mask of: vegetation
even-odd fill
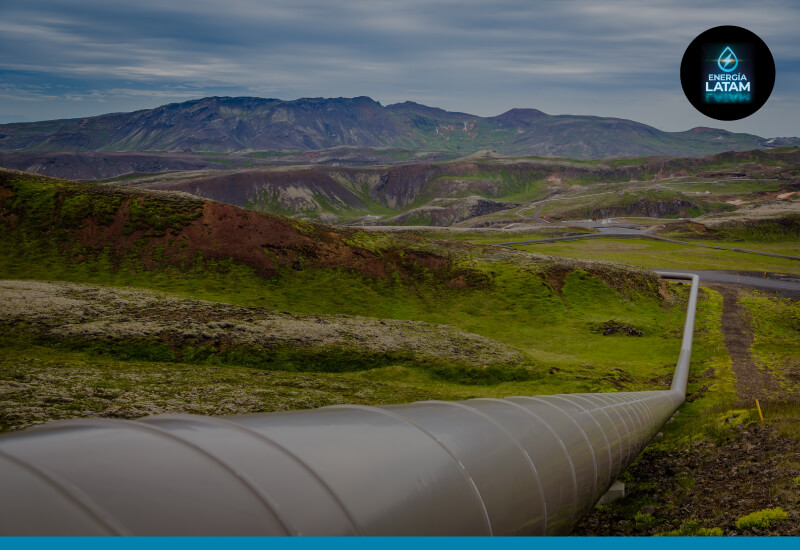
[[[683,524],[680,528],[656,534],[656,536],[722,536],[723,532],[721,528],[717,527],[704,527],[699,520],[689,520]]]
[[[609,265],[558,262],[503,249],[457,245],[417,237],[351,232],[341,234],[343,244],[386,264],[385,276],[368,276],[345,265],[333,267],[312,266],[313,255],[300,257],[267,278],[253,268],[231,258],[214,258],[198,253],[189,254],[188,231],[203,233],[211,218],[199,218],[199,202],[166,195],[133,195],[117,190],[27,178],[7,182],[2,207],[16,216],[14,225],[0,224],[0,274],[1,278],[55,280],[160,290],[176,295],[248,307],[258,306],[295,315],[356,315],[382,319],[414,320],[451,327],[496,341],[520,354],[516,363],[463,363],[445,355],[425,359],[401,353],[372,353],[352,344],[333,348],[291,347],[176,341],[157,336],[116,339],[36,339],[37,328],[6,330],[5,349],[30,349],[33,358],[51,348],[75,358],[75,364],[100,366],[104,357],[115,363],[130,361],[160,369],[195,366],[243,367],[310,374],[337,373],[375,382],[408,384],[414,392],[433,392],[445,398],[496,395],[653,389],[655,379],[668,383],[679,345],[686,290],[658,283],[652,275]],[[102,235],[123,221],[129,248],[112,248],[101,238],[96,246],[82,245],[74,237],[87,226]],[[643,333],[634,339],[621,334],[604,335],[595,327],[612,319]],[[298,234],[315,236],[316,225],[292,221]]]
[[[766,529],[778,522],[788,518],[788,514],[780,507],[770,508],[757,511],[739,518],[736,522],[737,529],[744,530],[760,529],[761,530]]]
[[[540,296],[540,304],[524,302],[501,319],[509,334],[496,332],[497,317],[490,311],[455,308],[456,295],[439,302],[444,311],[413,313],[396,308],[395,313],[463,326],[491,335],[500,344],[511,345],[513,361],[495,355],[467,362],[450,355],[451,343],[436,344],[437,331],[421,327],[432,347],[441,349],[435,355],[404,352],[371,352],[356,340],[344,347],[319,347],[305,330],[295,334],[311,344],[271,344],[267,349],[213,334],[242,334],[247,317],[209,323],[194,321],[189,335],[180,332],[175,322],[148,337],[126,336],[105,330],[76,333],[74,324],[70,336],[53,334],[40,325],[15,322],[3,326],[1,379],[23,385],[6,395],[5,430],[54,417],[107,415],[109,408],[126,417],[139,415],[141,394],[132,390],[139,379],[148,386],[149,403],[160,410],[197,410],[185,388],[210,388],[219,380],[235,379],[241,407],[229,403],[229,393],[203,390],[204,410],[219,414],[273,410],[298,406],[318,406],[349,398],[358,384],[365,383],[375,391],[364,395],[356,402],[374,404],[422,398],[461,399],[475,397],[652,387],[654,372],[667,381],[672,367],[683,310],[677,295],[665,312],[656,300],[635,292],[627,299],[584,272],[566,278],[561,297]],[[645,339],[653,349],[653,356],[643,358],[633,342],[622,336],[602,336],[593,328],[606,314],[589,313],[589,296],[599,290],[606,310],[632,320],[645,331]],[[321,294],[322,282],[301,307],[315,310],[314,323],[337,323],[338,317],[320,318],[310,299],[333,300],[333,294]],[[560,306],[559,322],[522,313],[522,307]],[[173,300],[159,307],[180,318],[207,319],[209,313],[193,313]],[[295,378],[303,384],[286,403],[282,392],[266,392],[269,379],[293,386]],[[123,314],[146,329],[142,312],[115,299]],[[103,387],[118,397],[113,403],[93,404],[94,387]],[[486,290],[473,296],[485,305],[509,309],[509,302],[501,303]],[[513,281],[504,281],[505,287],[517,297],[537,287],[529,284],[514,291]],[[230,293],[240,304],[252,305],[251,299]],[[241,315],[259,317],[254,307],[247,307]],[[63,398],[68,405],[52,407],[50,400]],[[203,290],[203,280],[195,279],[195,294]],[[590,354],[592,344],[601,354],[596,358]],[[105,315],[99,317],[114,327],[116,323]],[[222,323],[231,327],[222,331],[214,327]],[[64,377],[64,383],[53,384],[54,377]],[[175,383],[157,385],[163,377]],[[301,317],[287,316],[296,326]],[[643,314],[635,312],[639,304],[647,311]],[[260,399],[244,398],[253,391]],[[401,341],[411,342],[409,332]],[[87,317],[88,327],[97,321]]]
[[[97,416],[131,418],[167,412],[218,415],[306,408],[345,403],[382,404],[449,397],[433,389],[425,390],[400,381],[381,382],[368,380],[355,374],[303,373],[266,370],[226,365],[149,362],[138,360],[121,360],[111,356],[34,346],[4,346],[0,359],[0,378],[7,389],[0,412],[0,432],[56,419]]]
[[[755,358],[776,377],[787,394],[797,395],[800,390],[800,367],[797,363],[797,359],[800,355],[800,340],[797,335],[800,330],[800,301],[769,296],[755,291],[742,298],[741,303],[745,306],[752,321],[754,336],[754,341],[751,349]]]
[[[452,230],[444,229],[426,228],[410,231],[404,234],[413,237],[480,244],[492,244],[519,241],[542,239],[580,234],[590,234],[592,230],[581,227],[565,227],[553,226],[551,227],[535,227],[537,229],[513,231],[485,230],[478,229],[460,230],[456,229]]]
[[[719,269],[723,270],[789,273],[800,272],[800,264],[794,260],[763,256],[759,255],[665,242],[637,239],[607,238],[595,238],[590,240],[522,245],[515,245],[516,249],[579,259],[592,259],[616,262],[655,269],[663,268],[684,269]]]
[[[209,161],[240,167],[256,164],[304,165],[277,171],[236,172],[237,187],[246,186],[247,208],[280,215],[292,215],[328,223],[348,223],[375,216],[389,218],[430,204],[431,200],[462,198],[473,194],[514,205],[549,198],[541,213],[555,219],[640,215],[647,213],[658,218],[688,217],[734,209],[728,200],[763,201],[765,192],[790,191],[796,186],[790,182],[797,152],[740,153],[696,159],[669,159],[653,157],[585,160],[539,157],[497,158],[479,155],[457,159],[458,152],[421,154],[411,149],[350,147],[336,147],[320,151],[258,152],[245,155],[207,152],[193,154],[203,164]],[[218,182],[231,174],[210,171],[198,179],[196,171],[159,174],[124,175],[107,181],[123,182],[138,178],[137,185],[160,185],[166,182],[224,200],[243,200],[219,189]],[[457,222],[465,226],[518,221],[515,212],[507,210]],[[436,134],[430,138],[452,146],[454,139],[475,140],[458,130],[452,139]],[[383,163],[409,163],[409,167],[383,167]],[[430,223],[431,219],[421,214],[412,223]]]
[[[269,273],[241,259],[192,249],[215,229],[201,202],[178,196],[139,193],[25,176],[0,180],[0,279],[70,281],[101,286],[65,288],[62,299],[90,300],[66,323],[67,308],[48,318],[0,313],[0,432],[60,418],[102,416],[131,418],[162,412],[225,414],[306,408],[338,403],[385,404],[419,400],[578,392],[651,390],[668,387],[679,347],[688,288],[660,282],[646,271],[595,261],[612,260],[649,267],[705,267],[791,271],[797,262],[661,242],[609,239],[519,247],[533,252],[548,251],[593,261],[557,259],[502,248],[441,241],[437,232],[374,233],[332,230],[298,220],[273,220],[281,238],[255,248],[277,266]],[[718,535],[733,527],[735,518],[700,517],[675,521],[676,510],[706,482],[699,472],[723,449],[744,447],[749,432],[797,438],[799,411],[796,399],[764,403],[765,424],[737,398],[733,372],[721,329],[722,298],[718,293],[703,288],[699,300],[687,402],[633,468],[655,457],[699,456],[671,475],[669,489],[661,492],[653,481],[624,474],[630,496],[596,512],[625,519],[629,534]],[[799,315],[796,302],[751,293],[741,300],[753,319],[755,357],[779,377],[787,395],[796,395]],[[773,467],[768,489],[791,514],[785,487],[795,490],[800,464],[790,457]],[[170,293],[150,295],[145,305],[127,304],[120,296],[132,287]],[[97,309],[102,292],[119,295],[110,302],[124,321],[116,322]],[[384,334],[395,325],[399,346],[390,349],[383,337],[363,337],[368,328]],[[322,343],[310,326],[334,326],[338,341]],[[768,514],[739,529],[773,530],[778,523]],[[293,327],[290,339],[257,324],[268,321]],[[493,240],[493,234],[456,234],[460,241]],[[751,468],[740,455],[724,467]],[[338,261],[322,265],[321,259],[338,253]]]
[[[689,177],[677,179],[673,181],[660,181],[660,185],[679,192],[695,194],[701,194],[713,200],[723,200],[735,197],[749,197],[767,191],[778,191],[784,186],[786,182],[761,178],[757,179],[725,179]]]
[[[782,507],[788,515],[797,509],[796,479],[800,466],[796,450],[800,425],[800,407],[796,389],[762,403],[763,422],[752,400],[737,395],[731,361],[725,349],[720,323],[722,300],[718,293],[704,289],[700,295],[687,403],[682,406],[677,417],[662,428],[662,437],[653,440],[621,478],[626,484],[626,497],[595,510],[580,524],[578,534],[635,534],[677,536],[697,536],[735,534],[735,529],[760,534],[788,533],[781,523],[767,519],[771,514],[756,513],[742,523],[741,516],[750,512],[756,503]],[[742,299],[749,312],[754,312],[755,351],[760,345],[777,349],[792,329],[795,303],[749,291]],[[587,527],[598,523],[612,528],[597,532]],[[698,360],[702,361],[705,369],[695,368]],[[695,516],[686,520],[688,510]]]
[[[248,306],[257,305],[298,314],[343,314],[387,318],[417,320],[449,325],[511,345],[527,354],[531,362],[548,364],[551,372],[545,371],[528,392],[549,393],[649,388],[654,375],[670,374],[679,343],[676,331],[681,325],[683,311],[677,306],[663,308],[658,299],[632,289],[626,296],[585,272],[568,275],[560,294],[539,277],[513,268],[493,266],[494,277],[487,288],[470,290],[449,289],[423,284],[410,289],[389,281],[371,281],[339,271],[304,272],[266,282],[244,269],[228,266],[227,272],[215,269],[213,264],[207,262],[202,270],[196,268],[188,272],[171,269],[150,273],[136,270],[124,265],[117,271],[109,264],[94,271],[81,263],[59,270],[53,265],[32,271],[30,277],[92,282],[166,290],[181,295]],[[610,318],[619,319],[645,333],[634,342],[623,336],[603,336],[594,327]],[[603,308],[592,307],[591,295],[598,292]],[[650,356],[642,356],[640,345],[650,346]]]
[[[667,226],[666,231],[659,232],[662,236],[679,239],[703,242],[725,243],[742,248],[765,249],[764,244],[777,244],[784,243],[790,246],[792,250],[800,251],[800,247],[797,243],[800,238],[800,214],[789,214],[783,216],[763,219],[743,220],[731,219],[728,223],[716,224],[708,226],[699,226],[699,224],[679,224]]]
[[[696,200],[690,196],[668,189],[656,189],[646,186],[639,187],[627,185],[597,185],[573,197],[568,195],[546,202],[539,215],[554,219],[584,219],[596,217],[611,217],[631,215],[645,215],[665,218],[694,217],[711,212],[734,210],[732,205]]]

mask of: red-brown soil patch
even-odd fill
[[[13,180],[20,173],[0,172],[0,188],[4,197],[0,202],[0,221],[6,230],[14,232],[24,225],[41,235],[54,235],[67,259],[80,261],[93,254],[107,253],[112,263],[118,266],[132,256],[147,269],[169,266],[189,268],[199,260],[228,260],[250,267],[261,277],[272,277],[288,270],[337,268],[359,273],[368,277],[399,277],[403,279],[415,279],[423,273],[432,274],[439,283],[471,286],[485,283],[485,277],[467,270],[453,267],[452,260],[445,256],[386,245],[380,248],[358,246],[361,239],[354,230],[340,230],[289,218],[256,212],[217,202],[200,200],[181,194],[135,191],[110,187],[41,179],[44,194],[50,184],[56,189],[55,206],[51,220],[41,221],[41,210],[32,218],[35,206],[27,203],[15,204]],[[91,215],[83,219],[65,213],[68,198],[74,205],[76,196],[111,209],[104,215]]]

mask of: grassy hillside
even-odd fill
[[[621,391],[668,388],[679,347],[688,288],[665,283],[646,271],[603,262],[567,260],[503,248],[437,240],[439,233],[376,234],[334,230],[305,222],[247,211],[178,194],[145,193],[0,171],[0,280],[0,415],[0,431],[15,430],[56,419],[93,416],[131,418],[171,412],[223,415],[314,407],[339,403],[384,404],[422,400],[590,391]],[[743,471],[753,465],[749,444],[768,444],[770,467],[759,483],[770,488],[769,506],[784,506],[796,518],[797,504],[785,487],[799,475],[791,437],[796,437],[796,406],[774,403],[764,407],[769,425],[755,426],[755,417],[739,399],[721,328],[722,297],[706,288],[700,292],[687,405],[625,477],[630,497],[612,506],[599,507],[577,530],[585,534],[686,534],[734,528],[738,517],[757,511],[753,489],[734,478],[740,499],[720,519],[704,501],[688,512],[681,502],[726,498],[727,490],[712,484],[719,475],[726,480],[732,463]],[[796,330],[796,304],[751,294],[742,302],[754,319],[756,356],[778,377],[785,392],[797,392],[791,333]],[[680,475],[664,475],[666,465],[680,465]],[[735,443],[742,452],[716,460]]]
[[[771,217],[759,218],[731,217],[714,224],[688,223],[671,224],[658,234],[676,239],[737,244],[746,243],[758,243],[759,248],[770,243],[794,243],[796,249],[800,240],[800,207],[796,213],[788,211]]]
[[[292,342],[276,339],[277,327],[267,331],[271,336],[261,344],[229,338],[179,337],[157,324],[151,331],[98,339],[80,331],[67,338],[59,331],[41,341],[32,335],[43,333],[33,324],[25,325],[6,336],[6,345],[20,357],[24,349],[40,350],[44,358],[50,348],[67,349],[78,364],[98,361],[98,354],[120,360],[175,364],[196,374],[187,364],[241,367],[310,373],[355,371],[351,376],[376,382],[411,384],[413,395],[459,396],[648,389],[667,384],[679,346],[683,293],[646,272],[607,264],[563,261],[506,249],[438,241],[418,236],[340,232],[303,222],[266,215],[177,195],[146,194],[3,172],[0,187],[0,278],[55,280],[160,290],[175,295],[257,309],[259,316],[275,310],[294,316],[346,315],[431,323],[431,334],[453,329],[468,338],[489,338],[500,354],[466,356],[443,351],[423,357],[409,338],[406,346],[379,353],[355,336],[376,322],[363,319],[353,334],[325,347],[313,338],[298,335]],[[610,321],[634,327],[642,336],[603,335],[602,325]],[[138,323],[146,322],[141,308],[126,308]],[[204,325],[183,332],[203,334]]]
[[[540,211],[540,215],[554,220],[642,216],[660,218],[694,217],[713,212],[735,210],[734,206],[722,203],[703,201],[673,190],[642,187],[630,188],[619,186],[597,186],[590,191],[585,191],[572,198],[565,196],[546,203]]]

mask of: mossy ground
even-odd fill
[[[381,314],[372,317],[423,320],[436,325],[411,327],[390,352],[375,351],[356,340],[342,340],[332,348],[311,333],[297,332],[289,344],[247,345],[247,323],[229,313],[219,313],[210,324],[185,308],[175,313],[199,319],[189,323],[192,339],[186,340],[178,319],[168,329],[162,326],[169,319],[146,322],[150,315],[127,306],[123,310],[124,323],[115,326],[116,318],[97,313],[93,317],[83,305],[80,319],[67,322],[54,333],[44,332],[54,321],[25,324],[17,320],[0,339],[4,352],[3,378],[8,384],[2,409],[15,409],[15,365],[49,364],[48,369],[97,370],[96,378],[114,380],[113,372],[127,360],[151,371],[191,373],[192,383],[213,385],[219,369],[248,367],[259,370],[299,372],[306,377],[320,376],[321,388],[332,372],[349,379],[408,388],[406,394],[455,399],[483,396],[648,389],[668,385],[679,343],[685,296],[681,289],[667,292],[670,304],[636,290],[625,296],[586,272],[575,271],[565,276],[560,293],[539,277],[506,267],[508,274],[496,274],[494,287],[468,292],[454,290],[424,297],[395,296],[395,303],[385,299],[381,310],[372,309],[382,296],[369,295],[363,302],[338,303],[330,293],[345,292],[345,288],[321,282],[306,294],[293,295],[292,314],[280,314],[296,327],[304,319],[296,314],[312,309],[314,316],[304,326],[335,322],[337,317],[319,317],[326,310]],[[455,351],[451,334],[458,330],[490,338],[511,355],[482,355],[464,348],[466,340]],[[611,319],[637,328],[643,336],[605,335],[597,327]],[[380,322],[376,319],[364,319],[363,329],[349,328],[354,337]],[[259,318],[261,308],[246,307],[242,315]],[[238,292],[228,296],[240,305],[251,305]],[[387,325],[384,335],[369,338],[399,339]],[[222,337],[226,332],[246,335],[239,340]],[[203,307],[224,311],[232,306],[211,304]],[[264,332],[269,341],[278,342],[278,333]],[[168,385],[160,402],[171,399]],[[173,299],[169,308],[177,308],[181,300]],[[200,284],[192,293],[203,296]],[[381,403],[381,396],[367,403]],[[231,329],[215,329],[221,323]],[[283,288],[282,296],[292,294]]]
[[[28,346],[23,349],[5,347],[0,361],[0,406],[0,426],[3,431],[58,419],[94,416],[132,418],[168,412],[213,415],[237,414],[316,407],[345,403],[378,404],[442,398],[444,393],[399,382],[373,382],[355,374],[303,373],[256,369],[231,365],[212,365],[121,360],[88,352],[74,352],[38,346]]]

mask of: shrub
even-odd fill
[[[780,521],[788,518],[788,513],[779,507],[775,507],[754,512],[739,518],[736,522],[736,528],[740,530],[747,530],[755,528],[760,529],[767,529]]]
[[[722,536],[723,532],[721,528],[717,527],[709,528],[703,526],[699,520],[689,520],[682,525],[679,529],[669,531],[656,534],[656,536]]]
[[[646,529],[660,522],[659,520],[649,513],[643,512],[637,512],[634,517],[635,526],[639,529]]]

